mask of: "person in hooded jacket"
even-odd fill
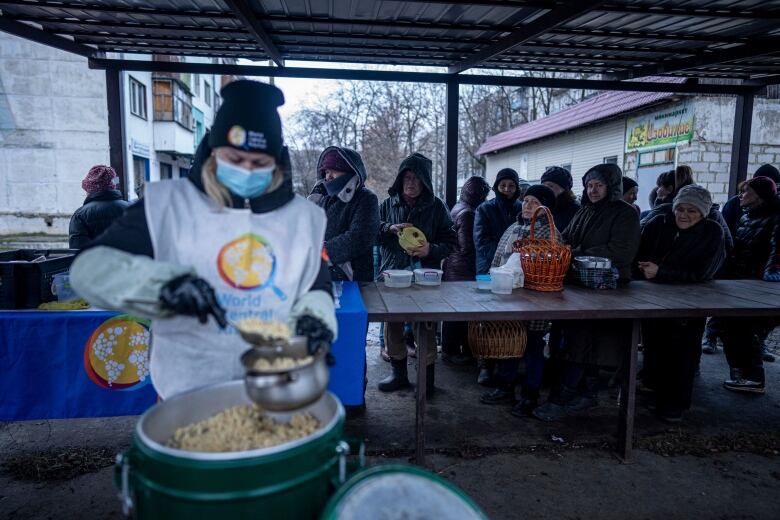
[[[432,183],[432,161],[420,153],[413,153],[401,162],[396,179],[388,191],[389,197],[382,202],[379,209],[380,225],[378,238],[381,254],[381,271],[392,269],[434,268],[439,269],[442,262],[456,247],[457,237],[449,211],[445,203],[435,195]],[[384,323],[384,336],[386,349],[391,359],[392,374],[378,384],[379,391],[392,392],[409,386],[407,371],[407,344],[404,337],[403,323]],[[424,344],[427,348],[427,394],[432,395],[434,391],[434,365],[437,353],[436,334],[436,324],[431,322],[416,322],[413,327],[417,345]],[[427,240],[420,246],[407,252],[399,243],[399,236],[403,229],[410,226],[418,227]]]
[[[724,219],[732,235],[732,237],[735,233],[738,222],[743,213],[743,209],[740,203],[740,195],[738,194],[730,198],[724,205],[721,212]],[[772,179],[775,184],[780,186],[780,171],[774,166],[770,164],[764,164],[757,169],[753,174],[753,178],[760,177],[766,177]]]
[[[725,258],[722,227],[707,217],[712,206],[711,194],[704,188],[696,185],[689,185],[682,188],[674,199],[672,215],[659,215],[646,224],[642,232],[635,273],[636,278],[659,283],[698,283],[711,280]],[[682,421],[683,412],[690,408],[694,378],[701,354],[700,341],[706,318],[687,318],[683,319],[642,319],[642,341],[644,348],[643,386],[654,391],[657,417],[670,422]]]
[[[324,209],[327,217],[327,224],[325,236],[325,247],[331,263],[331,275],[333,280],[348,280],[364,282],[373,282],[373,246],[379,227],[378,199],[374,193],[365,186],[367,176],[361,156],[356,151],[346,148],[331,146],[323,151],[318,160],[317,171],[318,181],[308,199]]]
[[[777,185],[769,177],[755,177],[740,184],[740,202],[743,213],[736,227],[734,248],[731,253],[727,272],[732,279],[760,279],[770,282],[780,282],[780,200],[777,195]],[[726,389],[738,392],[763,394],[765,390],[765,380],[762,356],[762,343],[777,323],[773,319],[758,317],[742,318],[723,318],[721,324],[721,335],[727,360],[730,367],[730,378],[723,383]]]
[[[576,196],[572,190],[573,186],[573,180],[569,171],[560,167],[550,167],[541,175],[541,183],[551,189],[556,194],[556,200],[554,205],[550,209],[553,215],[556,228],[561,232],[567,227],[569,223],[581,206]]]
[[[69,226],[69,248],[74,249],[81,249],[107,229],[117,219],[122,215],[129,204],[123,199],[120,191],[116,189],[118,177],[115,171],[112,167],[104,165],[94,165],[82,181],[82,188],[87,192],[87,196],[82,206],[73,213]]]
[[[476,273],[476,255],[473,238],[475,211],[485,200],[490,190],[490,185],[481,177],[473,176],[466,180],[461,190],[460,199],[450,212],[457,238],[457,244],[455,249],[443,262],[443,281],[471,281],[475,279]],[[456,365],[465,365],[473,363],[473,359],[468,343],[468,322],[443,322],[442,327],[442,360],[448,363]]]
[[[639,245],[639,219],[635,210],[623,200],[622,170],[616,164],[600,164],[589,169],[583,177],[584,192],[582,206],[562,234],[564,242],[571,246],[573,258],[579,256],[595,256],[608,258],[619,273],[619,284],[627,283],[631,278],[631,267]],[[533,416],[546,421],[554,421],[569,413],[597,406],[598,365],[618,365],[619,355],[630,338],[631,330],[631,320],[602,320],[586,322],[578,321],[561,322],[563,337],[560,357],[549,399],[546,403],[533,411]]]
[[[506,229],[515,222],[522,209],[521,186],[521,181],[516,171],[510,168],[499,170],[492,188],[495,194],[494,198],[483,203],[477,208],[474,226],[474,242],[476,250],[476,266],[477,274],[487,274],[495,254],[500,239]]]
[[[150,360],[151,381],[163,400],[195,388],[242,378],[245,373],[239,358],[248,346],[235,329],[226,326],[228,321],[250,318],[287,323],[292,333],[307,336],[310,353],[327,350],[338,332],[326,253],[322,250],[327,222],[322,209],[295,194],[277,107],[284,103],[283,93],[274,86],[241,79],[226,85],[221,92],[223,101],[210,131],[199,144],[188,178],[147,184],[145,197],[127,209],[124,215],[75,259],[70,271],[73,288],[96,307],[119,310],[151,319],[154,342]]]

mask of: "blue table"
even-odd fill
[[[0,311],[0,420],[24,420],[135,415],[143,412],[158,400],[148,374],[149,321],[113,312],[99,311]],[[344,405],[359,405],[363,403],[363,384],[365,369],[365,338],[367,330],[367,313],[356,283],[344,283],[340,309],[336,310],[340,336],[332,348],[337,363],[331,368],[330,390],[339,397]]]

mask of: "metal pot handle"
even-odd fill
[[[120,473],[120,491],[118,495],[121,503],[122,511],[122,515],[125,517],[129,517],[131,512],[134,508],[134,504],[132,496],[130,492],[129,478],[130,470],[129,458],[123,454],[119,453],[116,458],[116,465],[119,469]]]
[[[336,445],[336,452],[339,458],[338,465],[338,477],[339,485],[343,484],[347,478],[347,459],[351,452],[350,444],[346,441],[342,440]],[[358,446],[358,459],[359,463],[358,468],[361,468],[365,466],[365,443],[361,441],[354,441]]]

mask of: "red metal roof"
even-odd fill
[[[636,110],[674,96],[672,93],[628,92],[609,91],[597,95],[566,109],[540,119],[519,126],[498,134],[488,137],[479,149],[476,154],[486,154],[569,130],[577,128],[620,114]],[[668,78],[650,77],[643,81],[647,81],[679,83],[683,82],[685,78]]]

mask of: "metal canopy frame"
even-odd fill
[[[88,58],[91,68],[106,69],[112,166],[124,172],[124,151],[121,146],[121,96],[118,70],[140,70],[385,81],[433,82],[447,84],[447,137],[446,200],[451,205],[455,203],[458,87],[467,84],[737,95],[730,192],[745,178],[753,97],[766,85],[780,83],[780,0],[582,0],[364,0],[360,2],[308,0],[154,0],[141,7],[129,7],[124,0],[16,0],[0,2],[0,30]],[[445,67],[448,73],[393,72],[285,67],[285,59]],[[258,67],[221,63],[189,63],[105,59],[113,52],[186,56],[274,61],[277,67]],[[462,73],[476,67],[506,70],[599,74],[600,80]],[[624,81],[650,75],[687,77],[684,83]],[[707,84],[707,77],[740,80],[739,84]]]

